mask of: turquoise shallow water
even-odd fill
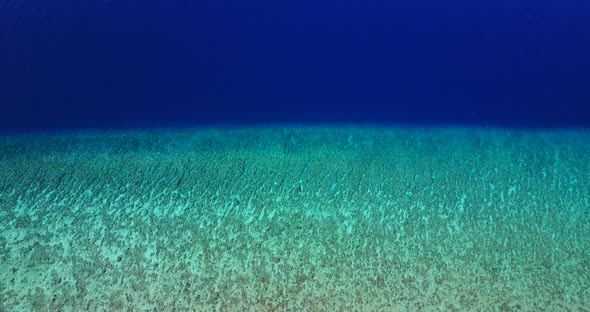
[[[2,137],[0,150],[0,310],[13,311],[146,310],[365,311],[566,311],[585,311],[590,305],[590,133],[582,131],[532,131],[489,129],[263,128],[255,129],[216,129],[54,134]]]

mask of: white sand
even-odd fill
[[[11,137],[0,140],[0,311],[111,311],[115,310],[196,311],[535,311],[588,311],[590,298],[590,133],[581,131],[536,132],[495,130],[421,129],[288,128],[284,129],[184,130],[151,132],[66,134]]]

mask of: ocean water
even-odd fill
[[[88,1],[81,3],[66,0],[20,1],[0,1],[0,131],[27,131],[99,128],[141,128],[241,124],[245,125],[351,123],[496,126],[505,127],[588,127],[590,123],[590,60],[590,4],[579,0],[508,0],[482,1],[380,0],[368,2],[346,0],[296,1],[160,1],[148,0]]]
[[[0,143],[0,202],[1,308],[7,311],[81,310],[310,311],[582,311],[590,305],[590,133],[581,131],[527,131],[449,128],[288,128],[201,129],[11,136]]]
[[[590,4],[575,0],[507,1],[295,1],[53,1],[0,1],[0,311],[590,311],[590,48]]]

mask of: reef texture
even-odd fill
[[[536,131],[457,129],[269,128],[265,129],[210,129],[5,136],[0,138],[0,311],[442,311],[590,311],[590,133],[581,131]]]

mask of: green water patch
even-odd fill
[[[0,310],[182,310],[331,311],[335,310],[406,311],[499,311],[582,310],[590,305],[590,133],[583,131],[531,131],[495,129],[317,128],[197,129],[14,136],[0,141]]]

